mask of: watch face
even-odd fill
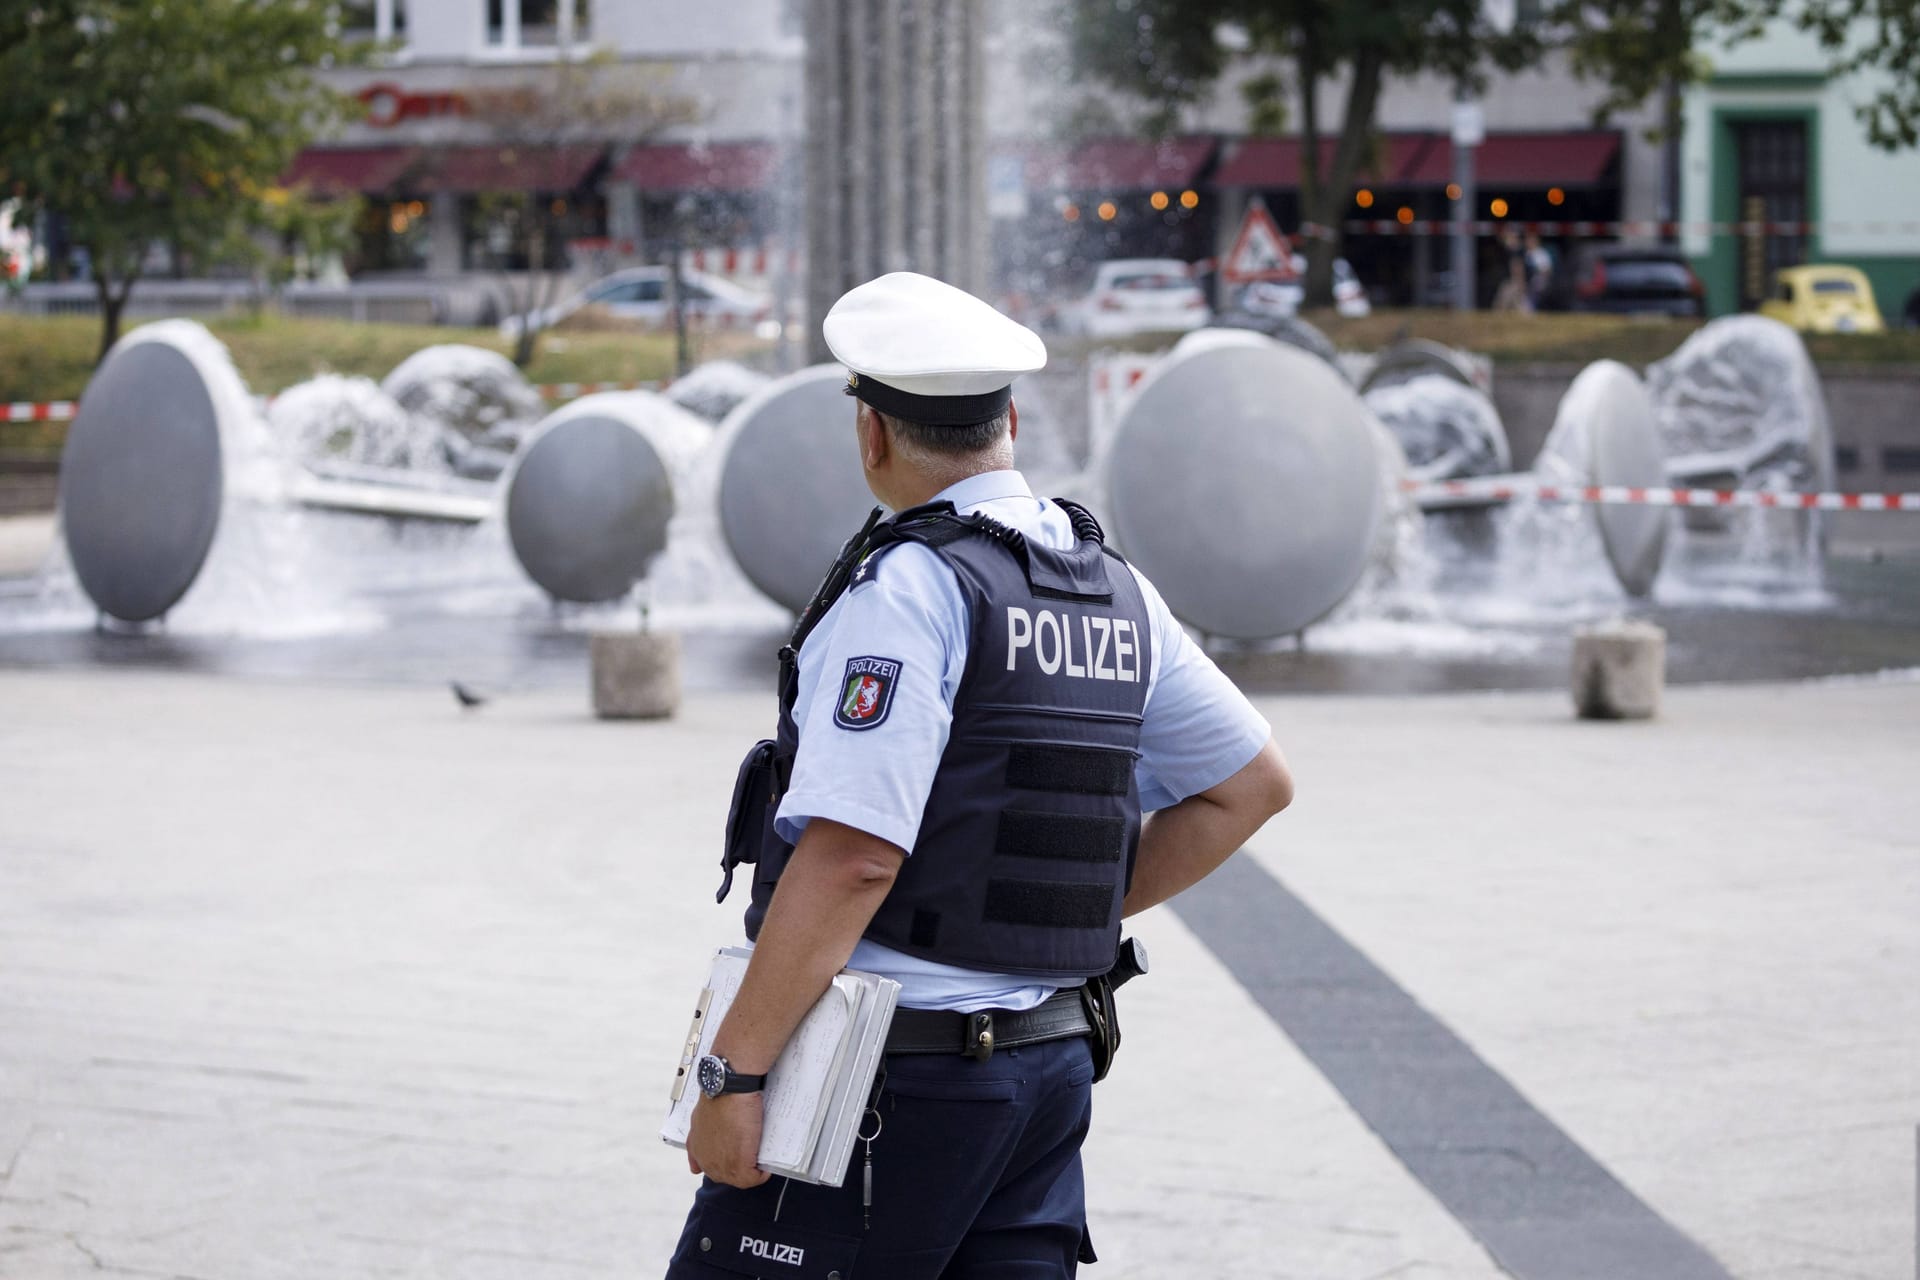
[[[708,1055],[701,1058],[697,1065],[697,1079],[702,1091],[709,1097],[719,1097],[725,1082],[725,1067],[722,1059],[713,1055]]]

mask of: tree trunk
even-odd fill
[[[1383,66],[1375,56],[1363,55],[1354,65],[1339,139],[1324,181],[1319,171],[1316,137],[1313,151],[1303,156],[1302,208],[1303,222],[1317,229],[1307,239],[1306,251],[1308,264],[1304,298],[1307,306],[1331,306],[1333,302],[1333,261],[1340,256],[1343,239],[1342,227],[1348,195],[1374,129],[1374,119],[1383,77]]]
[[[1331,299],[1331,257],[1321,250],[1322,241],[1318,233],[1325,213],[1323,195],[1326,185],[1322,182],[1317,94],[1320,72],[1316,46],[1308,39],[1302,41],[1298,62],[1299,87],[1302,107],[1300,191],[1301,233],[1308,264],[1304,301],[1306,305],[1322,305],[1314,289],[1317,262],[1322,264],[1321,274],[1325,277],[1322,291]]]
[[[1684,122],[1681,77],[1676,69],[1669,72],[1661,88],[1661,194],[1660,221],[1672,224],[1679,222],[1681,202],[1681,173],[1680,142]],[[1693,41],[1679,0],[1661,0],[1656,19],[1659,47],[1664,55],[1674,59],[1676,68],[1684,59]],[[1678,244],[1678,238],[1669,227],[1662,229],[1662,242]]]
[[[112,282],[106,275],[96,274],[94,279],[102,320],[102,330],[97,362],[103,361],[120,336],[122,314],[133,285],[131,276],[123,288],[116,292],[112,287]]]
[[[542,308],[537,300],[545,248],[543,229],[539,224],[537,205],[530,195],[524,195],[522,205],[522,224],[526,228],[528,272],[520,309],[521,321],[515,345],[514,364],[524,370],[530,366],[536,355],[540,337],[540,329],[534,321]]]

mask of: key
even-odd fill
[[[879,1136],[883,1122],[878,1110],[870,1107],[865,1115],[873,1120],[873,1132],[869,1134],[862,1132],[856,1134],[864,1144],[865,1156],[863,1171],[863,1229],[870,1229],[873,1182],[871,1147],[873,1140]],[[866,1128],[863,1117],[862,1130]]]

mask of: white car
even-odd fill
[[[599,307],[611,316],[648,327],[665,327],[671,320],[668,298],[671,290],[670,270],[662,265],[624,269],[604,277],[558,303],[534,313],[530,320],[535,329],[544,329],[589,306]],[[774,299],[708,273],[684,269],[680,274],[681,290],[688,322],[710,328],[734,328],[748,330],[767,340],[780,337],[780,325]],[[514,315],[502,323],[501,332],[509,338],[518,335],[522,318]]]
[[[1209,324],[1212,314],[1188,264],[1176,259],[1131,259],[1110,261],[1099,265],[1091,290],[1074,308],[1075,327],[1090,337],[1121,337],[1154,332],[1187,332]]]
[[[1258,281],[1246,286],[1239,298],[1239,306],[1250,314],[1291,317],[1298,312],[1304,301],[1304,277],[1307,265],[1304,255],[1295,254],[1292,261],[1295,278],[1288,281]],[[1347,317],[1363,317],[1371,313],[1365,288],[1346,259],[1334,260],[1334,297],[1337,314]]]

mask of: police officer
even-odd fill
[[[857,448],[871,492],[896,515],[855,537],[783,655],[781,730],[744,769],[730,860],[752,863],[754,959],[713,1044],[686,1148],[690,1168],[704,1175],[668,1275],[869,1278],[1070,1276],[1094,1255],[1086,1233],[1080,1146],[1090,1123],[1091,1084],[1115,1044],[1111,984],[1121,918],[1161,902],[1208,874],[1291,799],[1291,778],[1265,721],[1184,633],[1151,585],[1104,545],[1096,520],[1075,505],[1036,497],[1012,462],[1018,423],[1010,383],[1046,363],[1040,338],[965,292],[921,275],[894,272],[848,292],[827,315],[824,336],[849,373]],[[771,1178],[757,1167],[763,1076],[836,971],[850,964],[903,984],[879,1088],[845,1185],[835,1189]],[[745,779],[762,769],[766,800]]]

